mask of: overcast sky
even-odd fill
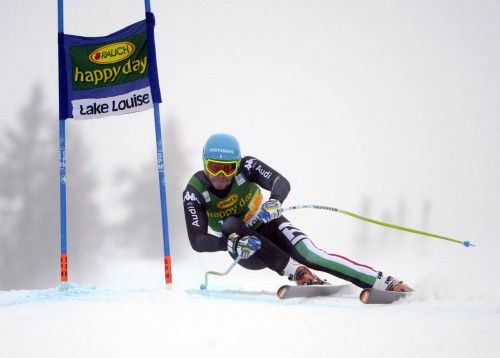
[[[428,230],[498,249],[500,208],[499,184],[500,180],[500,41],[500,1],[417,1],[221,0],[152,0],[152,7],[156,17],[156,42],[161,87],[163,96],[162,117],[175,122],[185,145],[185,159],[192,173],[201,168],[201,148],[207,136],[214,132],[226,131],[239,137],[243,153],[260,157],[292,181],[289,204],[322,203],[391,220],[414,227],[425,225]],[[0,41],[2,45],[0,127],[13,126],[19,111],[35,82],[41,82],[49,108],[57,114],[57,1],[4,1],[0,18]],[[95,149],[95,171],[101,182],[102,202],[113,199],[113,185],[108,168],[121,165],[135,169],[155,155],[152,112],[84,122],[67,122],[68,141],[75,130],[84,133],[86,146]],[[82,1],[65,1],[65,33],[93,36],[108,34],[145,17],[142,0]],[[319,214],[294,214],[293,220],[324,246],[334,247],[341,252],[349,248],[348,238],[360,230],[351,220]],[[167,164],[167,176],[182,175],[187,183],[190,173],[169,173]],[[327,217],[336,230],[321,226]],[[400,245],[399,237],[395,234],[392,243]],[[372,236],[384,234],[370,228]],[[180,200],[180,194],[168,200]]]

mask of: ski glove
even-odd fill
[[[240,238],[237,234],[234,233],[229,236],[227,244],[228,251],[231,253],[236,254],[243,259],[246,259],[253,255],[261,246],[261,242],[257,237],[248,235]]]
[[[263,223],[267,223],[281,216],[283,209],[282,209],[280,201],[279,201],[275,199],[270,199],[262,205],[261,210],[258,215],[259,220],[263,222]]]

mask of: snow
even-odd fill
[[[167,161],[169,222],[177,235],[171,235],[174,285],[169,290],[162,284],[163,256],[153,261],[133,261],[140,253],[119,254],[111,259],[100,251],[77,252],[83,237],[70,232],[70,285],[64,289],[57,287],[58,251],[52,251],[53,284],[42,290],[0,291],[0,357],[182,357],[186,356],[249,357],[498,357],[500,348],[499,221],[499,70],[500,49],[498,45],[500,1],[347,2],[288,0],[217,1],[153,1],[157,25],[155,30],[161,87],[165,97],[161,116],[179,129],[166,135],[166,148],[179,137],[176,161]],[[170,218],[180,206],[180,194],[190,175],[200,169],[200,150],[208,134],[229,130],[239,138],[243,152],[261,158],[291,180],[293,189],[285,205],[314,203],[334,206],[385,221],[473,242],[478,247],[470,248],[356,221],[344,216],[315,210],[290,212],[289,219],[309,235],[317,246],[367,264],[404,280],[417,290],[413,298],[387,306],[360,304],[355,288],[348,296],[282,301],[274,297],[275,290],[286,281],[269,271],[250,272],[237,267],[226,277],[211,277],[207,293],[199,292],[205,270],[224,271],[231,263],[226,253],[196,254],[190,250],[182,223]],[[35,79],[41,82],[49,110],[57,112],[56,8],[39,1],[30,0],[6,3],[0,16],[5,29],[0,35],[10,55],[3,57],[1,98],[10,100],[1,109],[0,129],[18,124],[18,111],[26,106]],[[128,117],[66,124],[70,142],[81,132],[87,147],[93,151],[93,172],[99,180],[96,196],[110,222],[126,226],[123,217],[129,208],[116,198],[122,195],[114,170],[126,168],[142,172],[144,163],[153,162],[155,152],[150,111]],[[107,34],[140,19],[144,4],[137,0],[103,1],[68,2],[65,11],[65,32],[91,36]],[[47,235],[28,251],[1,248],[10,257],[37,262],[35,254],[60,238]],[[138,247],[152,239],[161,255],[161,238],[141,236]],[[323,176],[303,168],[327,170],[329,183],[326,191]],[[31,163],[21,150],[14,163]],[[36,267],[38,287],[45,287],[40,267]],[[13,242],[23,242],[23,234],[7,236]],[[68,150],[68,165],[79,165]],[[48,170],[58,174],[56,159]],[[101,232],[98,239],[109,240],[109,233]],[[15,275],[19,287],[29,287]],[[82,256],[95,256],[98,264]],[[16,270],[6,263],[7,274]],[[19,18],[31,26],[19,26]],[[113,253],[126,248],[110,247]],[[70,213],[70,220],[82,213]],[[6,233],[9,223],[1,222]],[[68,185],[76,182],[70,174]],[[59,225],[57,216],[50,225]]]
[[[103,280],[101,285],[80,286],[75,284],[42,290],[0,291],[0,344],[3,357],[141,357],[190,356],[227,357],[235,355],[241,357],[271,356],[296,357],[359,357],[369,355],[376,357],[468,357],[472,356],[497,357],[499,348],[500,318],[500,304],[496,294],[471,290],[440,290],[438,281],[416,286],[417,293],[408,300],[390,305],[363,305],[357,300],[358,288],[343,296],[308,299],[278,300],[273,293],[284,279],[263,271],[249,276],[240,266],[224,277],[209,276],[208,291],[200,291],[198,287],[203,280],[203,272],[189,264],[174,266],[175,283],[170,289],[153,282],[159,267],[158,262],[136,262],[114,265],[114,270],[133,273],[128,276],[128,285],[114,277],[114,282]],[[225,267],[210,267],[217,271],[224,271],[230,263],[229,258]]]

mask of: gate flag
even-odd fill
[[[107,36],[97,37],[88,37],[60,34],[59,41],[60,71],[61,75],[60,82],[60,118],[89,119],[131,113],[153,108],[153,103],[161,103],[161,97],[157,72],[154,39],[153,33],[155,21],[152,12],[146,12],[146,19],[133,24]]]
[[[89,119],[142,111],[153,107],[158,175],[164,250],[165,284],[172,285],[171,257],[169,241],[164,159],[159,105],[161,98],[158,76],[154,35],[155,18],[151,10],[150,0],[144,0],[146,20],[137,22],[107,36],[95,37],[87,37],[64,34],[64,0],[57,0],[58,6],[59,114],[59,175],[60,197],[60,253],[61,283],[66,284],[68,280],[67,210],[66,133],[66,118]]]

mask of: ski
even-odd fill
[[[306,298],[322,296],[328,296],[337,294],[346,293],[350,290],[347,289],[353,285],[348,284],[342,285],[335,285],[325,284],[323,285],[305,285],[301,286],[287,285],[281,286],[277,291],[277,297],[281,299],[300,298]]]
[[[368,288],[370,289],[364,289],[360,294],[359,298],[362,303],[367,304],[389,304],[409,296],[413,292],[406,292],[384,291],[378,290]]]

